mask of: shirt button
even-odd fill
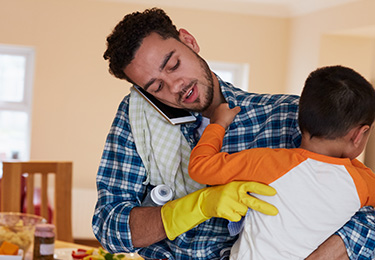
[[[202,255],[200,251],[199,250],[196,254],[197,257],[201,257]]]

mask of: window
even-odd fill
[[[30,144],[31,104],[32,85],[34,62],[34,52],[33,48],[27,47],[21,47],[4,45],[0,45],[0,145],[0,160],[16,159],[29,160]]]
[[[235,86],[245,91],[248,91],[248,78],[249,66],[248,64],[232,63],[220,62],[212,61],[208,61],[211,70],[217,74],[222,80],[232,83]]]

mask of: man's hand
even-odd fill
[[[248,207],[268,215],[275,215],[279,212],[274,206],[268,203],[251,196],[247,193],[255,193],[263,195],[272,196],[276,194],[275,189],[264,184],[253,182],[234,181],[225,185],[220,185],[206,188],[195,192],[176,200],[168,202],[162,207],[161,214],[164,227],[167,236],[171,241],[179,235],[191,229],[197,225],[212,217],[224,218],[231,221],[239,221],[241,217],[246,215]]]
[[[218,124],[224,127],[224,129],[227,129],[230,124],[231,124],[235,116],[240,112],[241,108],[239,107],[235,107],[232,109],[230,109],[228,103],[223,103],[218,106],[215,110],[213,114],[210,119],[210,123],[214,124],[212,123]]]

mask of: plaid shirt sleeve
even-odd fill
[[[339,235],[344,241],[349,259],[354,260],[366,260],[375,259],[375,211],[373,207],[369,206],[360,209],[340,230],[336,232],[336,235]]]
[[[126,252],[135,251],[131,242],[131,237],[129,225],[129,215],[132,208],[139,205],[145,191],[145,185],[142,184],[146,177],[145,169],[140,158],[137,153],[131,132],[127,114],[128,108],[128,97],[126,97],[122,103],[121,103],[107,138],[101,160],[97,176],[97,181],[98,199],[93,218],[93,232],[102,245],[110,252]]]

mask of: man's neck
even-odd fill
[[[213,72],[211,72],[213,79],[214,90],[213,95],[213,100],[210,106],[203,112],[202,111],[202,115],[208,118],[210,118],[215,109],[222,103],[224,103],[226,102],[224,96],[222,95],[220,85],[218,80],[216,76]]]

